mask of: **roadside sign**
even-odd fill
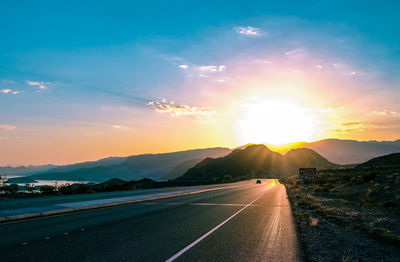
[[[299,175],[301,179],[315,178],[317,170],[316,168],[299,168]]]

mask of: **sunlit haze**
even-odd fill
[[[314,122],[313,117],[307,110],[291,103],[276,101],[266,101],[248,105],[244,110],[245,111],[243,119],[238,120],[238,132],[241,137],[239,141],[243,144],[250,143],[267,143],[275,145],[280,145],[298,141],[311,141],[317,137],[316,133],[318,129]]]
[[[398,6],[395,2],[379,5],[355,1],[346,1],[301,3],[296,1],[283,4],[278,1],[260,1],[228,4],[224,1],[191,2],[167,1],[154,2],[138,1],[116,3],[112,1],[57,1],[57,5],[44,0],[21,4],[17,1],[1,1],[0,35],[0,165],[64,164],[98,159],[111,156],[125,156],[144,153],[158,153],[199,148],[218,147],[234,148],[249,143],[264,143],[274,145],[303,141],[309,142],[329,138],[365,140],[397,140],[400,133],[400,35],[393,29],[399,27]]]

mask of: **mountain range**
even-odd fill
[[[27,174],[33,174],[42,172],[56,168],[58,166],[49,164],[50,165],[46,165],[32,166],[34,165],[26,166],[20,166],[16,167],[6,166],[0,167],[0,176],[17,176]]]
[[[350,164],[361,163],[369,160],[373,158],[393,153],[397,153],[400,152],[400,140],[390,141],[361,141],[351,140],[329,139],[319,141],[310,143],[301,146],[313,150],[320,154],[331,161],[335,163],[342,164]]]
[[[118,178],[126,180],[138,180],[143,178],[147,178],[155,180],[160,180],[162,176],[168,173],[179,165],[187,161],[201,159],[208,157],[219,157],[224,156],[230,153],[232,149],[226,148],[209,148],[207,149],[198,149],[168,153],[154,154],[147,154],[131,156],[124,158],[112,158],[100,160],[98,165],[92,162],[83,163],[55,168],[39,174],[29,175],[23,179],[21,178],[10,179],[9,182],[18,183],[27,183],[36,180],[57,180],[80,181],[89,181],[102,182],[112,178]],[[184,168],[178,176],[182,175],[186,170]]]
[[[243,149],[236,149],[227,156],[219,158],[206,158],[175,180],[182,182],[213,182],[239,180],[254,178],[277,178],[290,176],[298,172],[298,168],[314,167],[320,169],[337,168],[339,165],[332,163],[314,151],[306,148],[293,149],[283,155],[272,151],[264,145],[250,145]]]
[[[25,176],[30,178],[25,181],[31,181],[36,179],[43,180],[70,180],[95,181],[100,182],[115,177],[127,179],[140,179],[146,177],[157,180],[172,180],[181,176],[189,169],[200,163],[204,158],[209,157],[213,158],[225,156],[230,153],[233,149],[225,148],[212,148],[208,149],[200,149],[160,154],[151,154],[135,155],[127,157],[111,157],[98,160],[60,166],[51,165],[33,166],[7,167],[0,167],[0,175],[6,174],[10,177],[15,176]],[[339,164],[355,164],[364,162],[376,157],[393,153],[400,152],[400,140],[392,141],[365,141],[330,139],[326,139],[311,143],[303,142],[298,142],[283,146],[268,146],[272,151],[276,151],[283,154],[294,148],[307,148],[313,150],[331,162]],[[244,149],[250,145],[245,145],[236,149]]]

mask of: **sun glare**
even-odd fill
[[[308,141],[312,140],[315,133],[315,128],[313,116],[305,109],[296,105],[296,104],[284,101],[267,101],[249,105],[245,107],[243,118],[237,122],[239,139],[241,144],[252,143],[266,143],[274,145],[281,145],[298,141]]]

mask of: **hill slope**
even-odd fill
[[[288,176],[297,171],[299,167],[333,168],[339,166],[330,162],[312,150],[308,149],[295,149],[290,151],[284,156],[270,150],[265,145],[252,145],[242,149],[237,149],[225,157],[214,159],[208,158],[202,161],[189,170],[181,177],[175,180],[178,181],[214,182],[246,179],[259,177],[272,178],[276,178]]]
[[[100,182],[105,181],[111,178],[118,178],[126,180],[138,180],[146,177],[155,180],[159,180],[164,175],[172,170],[178,165],[186,161],[196,159],[203,159],[207,157],[217,157],[224,156],[232,151],[227,148],[209,148],[207,149],[199,149],[169,153],[155,154],[147,154],[127,157],[122,163],[106,166],[85,167],[74,170],[61,172],[47,172],[30,176],[29,177],[35,180],[72,180],[95,181]]]
[[[184,162],[178,165],[168,173],[161,177],[161,180],[170,180],[175,179],[181,176],[189,169],[193,167],[197,164],[203,160],[203,158],[199,158],[197,159],[192,159]]]
[[[357,166],[355,167],[358,168],[379,168],[396,167],[400,168],[400,153],[395,153],[391,154],[375,158],[372,159],[364,163]]]

